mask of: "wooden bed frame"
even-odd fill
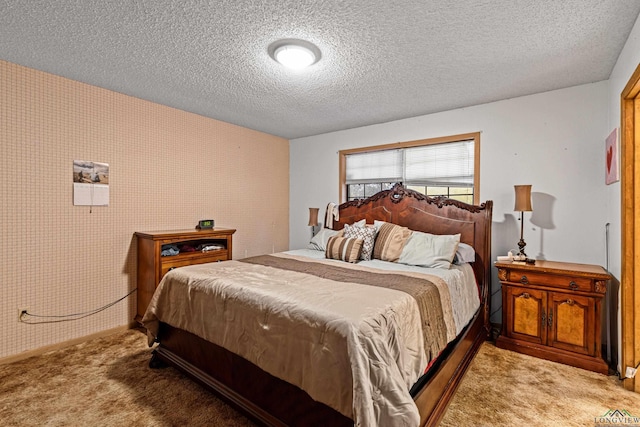
[[[476,206],[445,198],[430,198],[396,184],[393,189],[381,192],[369,198],[348,202],[339,206],[339,220],[334,222],[334,229],[340,229],[344,226],[365,218],[369,224],[376,220],[391,222],[414,230],[438,234],[461,234],[461,242],[472,245],[477,253],[473,269],[480,289],[481,306],[471,322],[459,337],[445,349],[428,371],[410,390],[420,412],[421,426],[437,425],[444,414],[448,404],[473,358],[490,333],[489,309],[491,280],[490,275],[492,200]],[[222,397],[258,423],[270,426],[353,426],[353,421],[329,407],[313,400],[299,388],[272,376],[246,360],[218,346],[183,330],[161,323],[157,346],[149,366],[156,367],[168,364],[181,370]]]

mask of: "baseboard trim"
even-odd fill
[[[138,323],[132,322],[132,323],[85,336],[35,349],[22,352],[18,354],[2,358],[0,358],[0,365],[2,365],[19,361],[35,356],[41,355],[47,352],[62,349],[74,345],[82,343],[89,340],[99,338],[139,327]]]

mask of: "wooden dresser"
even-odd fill
[[[137,240],[137,310],[136,321],[140,322],[154,293],[157,286],[165,274],[172,269],[189,265],[228,260],[232,259],[232,236],[236,229],[214,228],[213,229],[140,232],[135,233]],[[186,251],[181,251],[177,255],[161,256],[162,248],[166,245],[174,245],[180,248],[186,247],[197,248],[201,245],[218,245],[220,249],[205,251],[200,250]]]
[[[603,318],[603,301],[610,275],[600,266],[539,260],[534,265],[505,262],[495,262],[502,287],[502,331],[496,342],[498,347],[606,374],[608,373],[608,366],[602,356],[601,339],[601,326]]]

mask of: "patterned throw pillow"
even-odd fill
[[[345,224],[344,229],[344,237],[359,238],[363,240],[361,259],[366,261],[371,260],[377,232],[375,228],[371,226],[361,225],[351,225]]]
[[[363,239],[349,238],[337,236],[329,237],[326,248],[325,257],[331,259],[342,260],[347,262],[356,263],[359,259],[361,254]]]
[[[396,262],[399,258],[406,243],[412,231],[406,227],[403,227],[390,223],[383,222],[379,228],[374,248],[373,258],[385,261]]]

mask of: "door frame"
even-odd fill
[[[636,282],[640,285],[640,64],[636,69],[621,94],[621,198],[622,226],[621,307],[621,332],[622,336],[621,373],[624,377],[627,366],[635,367],[639,363],[640,355],[640,288],[635,286]],[[637,377],[624,379],[623,384],[625,388],[640,393],[640,382]]]

